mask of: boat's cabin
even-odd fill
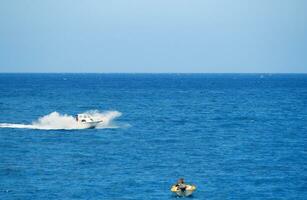
[[[90,115],[84,114],[79,114],[77,115],[76,116],[76,121],[81,122],[92,122],[95,120],[92,119]]]

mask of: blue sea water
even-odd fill
[[[0,199],[113,199],[158,199],[177,199],[170,193],[170,186],[181,176],[198,187],[192,198],[196,200],[211,199],[287,199],[303,200],[307,198],[307,75],[299,74],[0,74]],[[112,120],[116,126],[96,129],[46,130],[30,126],[34,121],[53,112],[69,115],[85,112],[90,110],[121,112],[123,115]],[[12,128],[6,128],[7,124],[11,124]]]

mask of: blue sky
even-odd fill
[[[307,73],[307,0],[301,0],[42,0],[1,0],[0,5],[0,72],[139,72],[180,72],[205,73],[224,72],[247,73],[251,72],[284,73]]]

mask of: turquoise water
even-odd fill
[[[170,191],[170,186],[180,177],[184,177],[187,182],[195,184],[198,188],[191,199],[295,199],[302,200],[307,198],[307,158],[306,154],[307,132],[307,75],[249,74],[0,74],[0,199],[174,199]],[[85,112],[94,112],[106,119],[107,123],[95,129],[78,129],[70,124],[71,115]]]

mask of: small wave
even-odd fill
[[[0,123],[0,128],[10,128],[29,129],[52,130],[70,130],[81,129],[85,129],[89,128],[85,125],[77,122],[73,116],[65,114],[61,114],[57,112],[53,112],[49,114],[39,118],[39,119],[35,121],[31,124],[26,124],[4,123]],[[92,119],[96,120],[102,120],[102,122],[98,124],[95,128],[99,129],[112,128],[119,128],[122,126],[117,123],[114,120],[122,115],[123,114],[117,111],[112,111],[100,112],[96,110],[92,111],[88,111],[81,114],[86,114],[91,116]]]

